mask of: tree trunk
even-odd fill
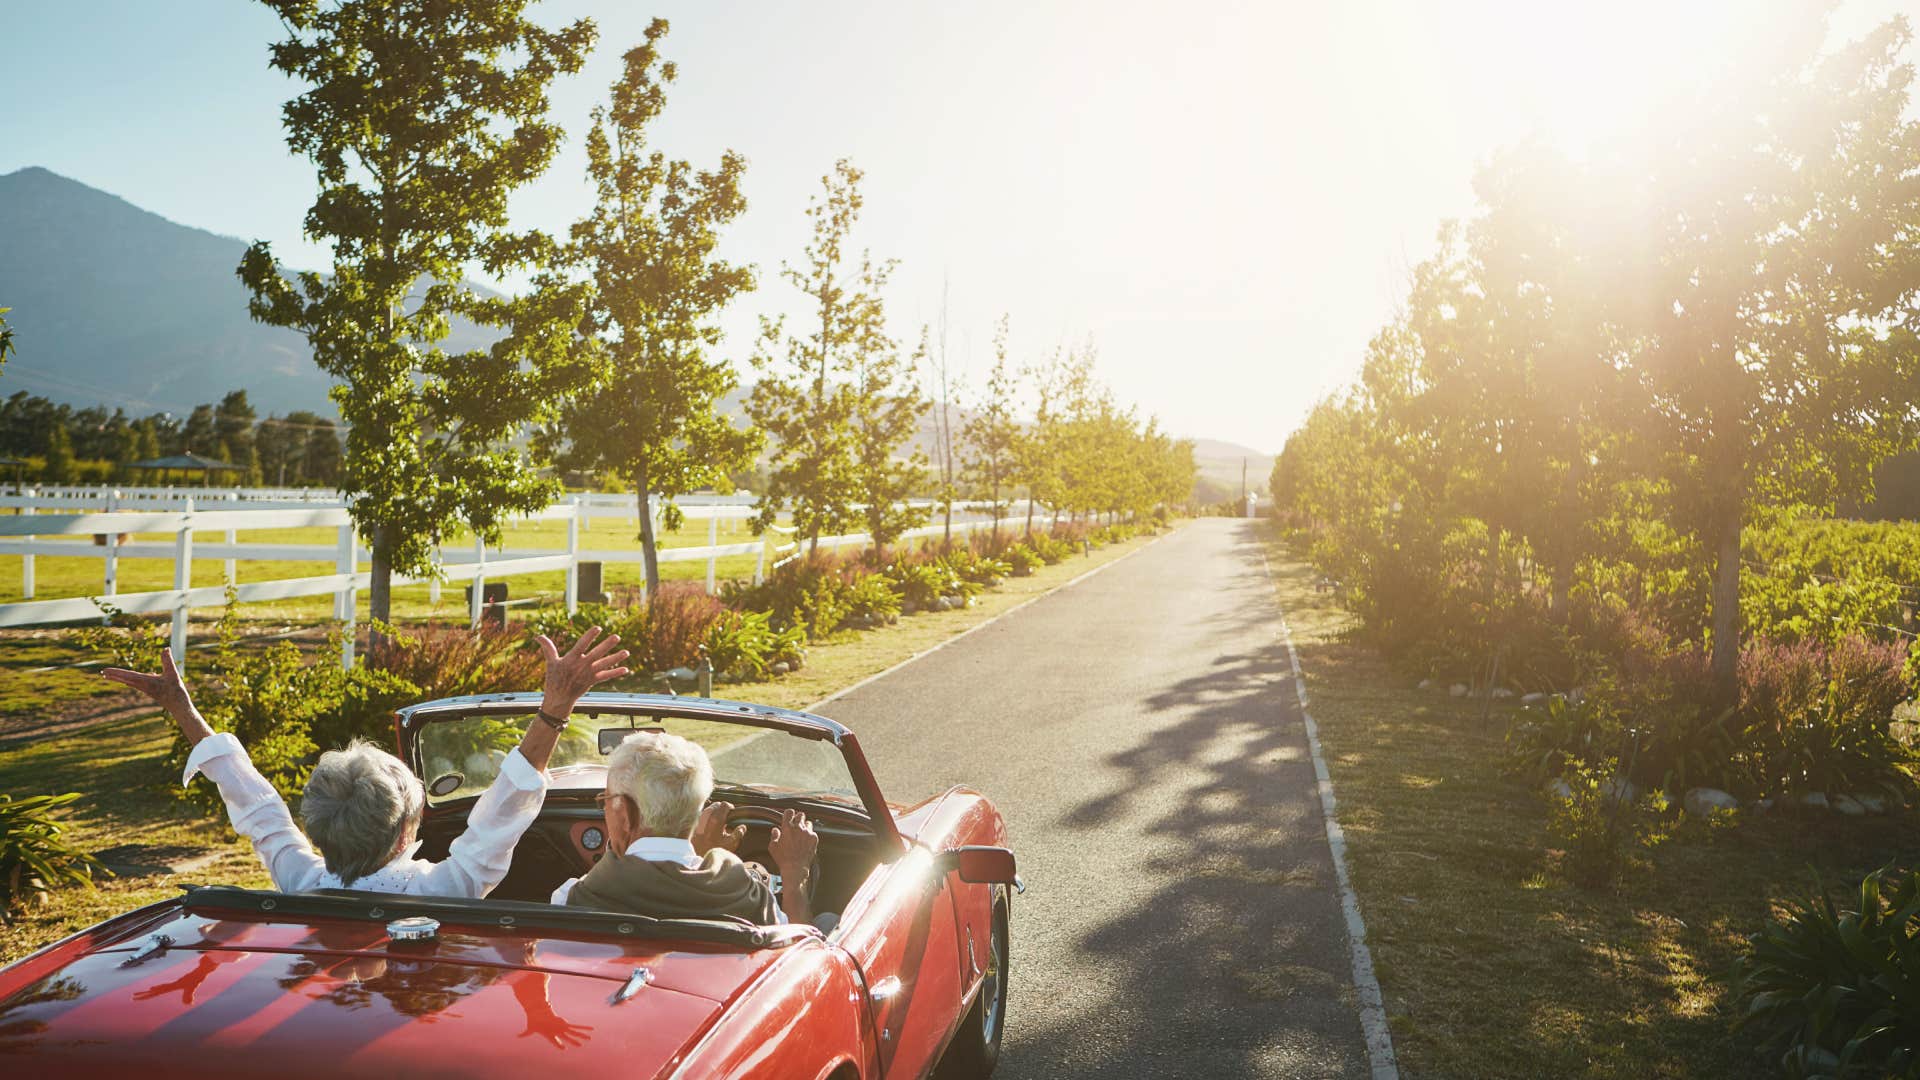
[[[1549,570],[1549,620],[1555,624],[1564,626],[1569,618],[1571,570]]]
[[[636,494],[638,519],[643,556],[643,572],[647,599],[651,600],[656,595],[660,585],[657,552],[657,541],[653,523],[648,479],[643,470],[636,470],[633,477]]]
[[[371,624],[368,633],[368,652],[374,652],[383,643],[385,635],[380,631],[380,626],[391,623],[391,551],[384,527],[376,527],[373,531],[371,551],[369,595],[369,612]]]
[[[1033,532],[1034,500],[1030,490],[1028,500],[1028,504],[1026,517],[1025,534],[1030,537]]]
[[[1738,661],[1740,649],[1739,594],[1742,522],[1737,512],[1719,525],[1716,548],[1716,562],[1711,609],[1712,647],[1710,672],[1715,703],[1724,708],[1738,703]]]

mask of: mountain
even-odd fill
[[[17,355],[0,370],[0,396],[24,391],[78,406],[122,407],[135,416],[163,410],[183,415],[201,402],[216,402],[232,389],[244,389],[260,414],[309,409],[331,414],[328,377],[315,366],[301,334],[253,322],[247,312],[248,293],[236,274],[246,242],[173,222],[108,193],[36,166],[0,176],[0,307],[11,307],[7,322],[16,332]],[[1213,502],[1239,492],[1241,460],[1246,458],[1249,487],[1263,491],[1273,458],[1249,448],[1209,439],[1197,439],[1202,498]],[[445,347],[454,351],[484,346],[480,329],[458,322]],[[934,460],[937,441],[931,412],[922,419],[912,446]],[[744,412],[738,392],[722,403],[721,410],[736,416]],[[971,412],[956,407],[952,421],[957,438]]]
[[[120,198],[41,168],[29,167],[0,177],[0,306],[11,307],[7,322],[16,332],[17,354],[0,373],[0,393],[25,391],[76,405],[106,404],[138,415],[161,410],[184,413],[200,402],[216,402],[231,389],[244,388],[261,414],[306,409],[332,412],[326,393],[330,380],[315,364],[301,334],[253,322],[247,311],[248,292],[235,273],[247,243],[175,223]],[[447,347],[465,349],[483,340],[471,326],[457,328]]]
[[[1258,494],[1264,502],[1268,497],[1268,483],[1274,461],[1274,456],[1242,445],[1213,439],[1195,438],[1195,457],[1199,475],[1196,485],[1196,499],[1202,502],[1214,502],[1240,496],[1243,461],[1246,489]]]

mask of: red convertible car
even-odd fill
[[[960,787],[907,808],[884,801],[853,733],[828,718],[748,704],[681,697],[593,693],[583,699],[551,765],[553,782],[540,816],[517,846],[508,878],[485,900],[425,898],[342,890],[285,893],[206,885],[114,918],[0,970],[0,1058],[10,1076],[52,1076],[509,1077],[552,1075],[840,1080],[990,1074],[1000,1050],[1007,998],[1009,903],[1018,886],[1003,819],[984,796]],[[819,925],[761,926],[730,920],[657,919],[546,904],[557,884],[588,869],[606,843],[595,795],[604,788],[603,758],[629,732],[653,729],[685,735],[710,749],[716,793],[750,829],[739,854],[763,861],[770,819],[782,808],[803,808],[821,838],[811,897]],[[534,693],[433,700],[395,715],[400,752],[427,784],[423,858],[443,853],[540,700]]]

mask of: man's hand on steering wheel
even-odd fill
[[[733,804],[723,801],[716,801],[708,805],[702,812],[696,824],[691,840],[695,853],[702,856],[714,848],[720,848],[737,853],[746,836],[747,828],[744,823],[731,829],[727,827],[728,820],[737,808]]]
[[[818,837],[803,811],[789,809],[780,811],[779,824],[772,830],[768,845],[768,852],[782,877],[781,905],[791,923],[808,923],[812,917],[809,899],[811,873],[819,843]]]

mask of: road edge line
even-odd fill
[[[1167,532],[1155,537],[1134,550],[1084,572],[1061,584],[1030,597],[1005,610],[907,657],[886,668],[805,706],[801,711],[813,713],[850,693],[887,676],[933,653],[1007,617],[1041,600],[1073,587],[1083,581],[1131,558],[1178,532],[1181,527],[1177,526]]]
[[[1383,995],[1375,973],[1357,894],[1352,887],[1347,863],[1344,833],[1336,818],[1336,799],[1315,723],[1308,710],[1308,692],[1284,610],[1280,607],[1269,558],[1262,552],[1263,565],[1280,614],[1281,635],[1287,654],[1314,770],[1328,843],[1349,938],[1352,975],[1359,1002],[1360,1020],[1373,1080],[1399,1080],[1399,1071],[1384,1008]]]

